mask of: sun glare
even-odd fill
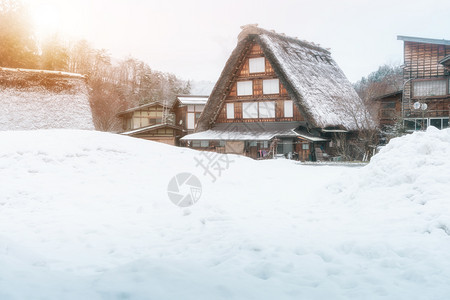
[[[60,33],[61,25],[61,18],[60,13],[56,7],[51,5],[43,5],[35,8],[32,12],[33,20],[35,27],[37,35],[42,38],[55,33]]]
[[[51,0],[23,0],[27,4],[37,38],[41,40],[53,35],[56,34],[65,39],[72,39],[83,38],[86,33],[87,24],[85,17],[86,5],[88,5],[87,1]]]

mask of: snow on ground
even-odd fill
[[[223,171],[209,170],[217,177],[215,181],[196,162],[208,160],[204,153],[107,133],[64,130],[0,132],[0,299],[387,299],[447,299],[450,292],[450,131],[431,128],[425,133],[421,132],[392,140],[366,167],[308,166],[285,160],[258,161],[236,156],[221,156]],[[199,178],[203,187],[200,201],[190,208],[179,208],[168,199],[167,190],[170,179],[180,172],[191,172]]]

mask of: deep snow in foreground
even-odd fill
[[[431,127],[426,133],[421,132],[395,139],[376,156],[367,167],[351,168],[331,166],[306,166],[283,160],[258,161],[236,156],[221,157],[222,167],[228,160],[229,164],[218,177],[218,170],[212,169],[216,181],[198,165],[197,160],[208,161],[204,153],[126,137],[98,132],[59,130],[21,132],[0,132],[0,299],[323,299],[448,299],[450,292],[450,129],[440,131]],[[171,178],[180,172],[191,172],[199,178],[203,187],[200,201],[190,208],[178,208],[168,199],[167,186]]]

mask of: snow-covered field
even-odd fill
[[[285,160],[258,161],[236,156],[213,157],[217,164],[206,171],[197,163],[207,164],[209,158],[204,153],[106,133],[63,130],[0,132],[0,299],[338,299],[449,299],[450,289],[450,129],[440,131],[431,127],[426,133],[421,132],[395,139],[365,167],[308,166]],[[167,190],[170,179],[181,172],[192,172],[202,182],[202,193],[198,203],[188,208],[177,207],[169,199]]]

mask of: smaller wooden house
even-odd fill
[[[118,113],[118,117],[122,118],[123,130],[122,135],[126,135],[164,143],[172,145],[178,145],[180,138],[190,132],[194,131],[198,119],[207,101],[208,96],[180,95],[169,104],[154,102],[128,109],[128,110]]]
[[[162,103],[156,102],[151,103],[132,108],[117,114],[123,121],[123,132],[120,134],[135,137],[160,142],[172,145],[177,145],[179,139],[183,134],[183,127],[175,125],[175,115],[171,108]]]
[[[401,121],[401,117],[402,95],[403,95],[402,90],[390,93],[378,97],[374,99],[377,110],[377,118],[379,126],[383,129],[383,128],[396,125],[397,123]]]

